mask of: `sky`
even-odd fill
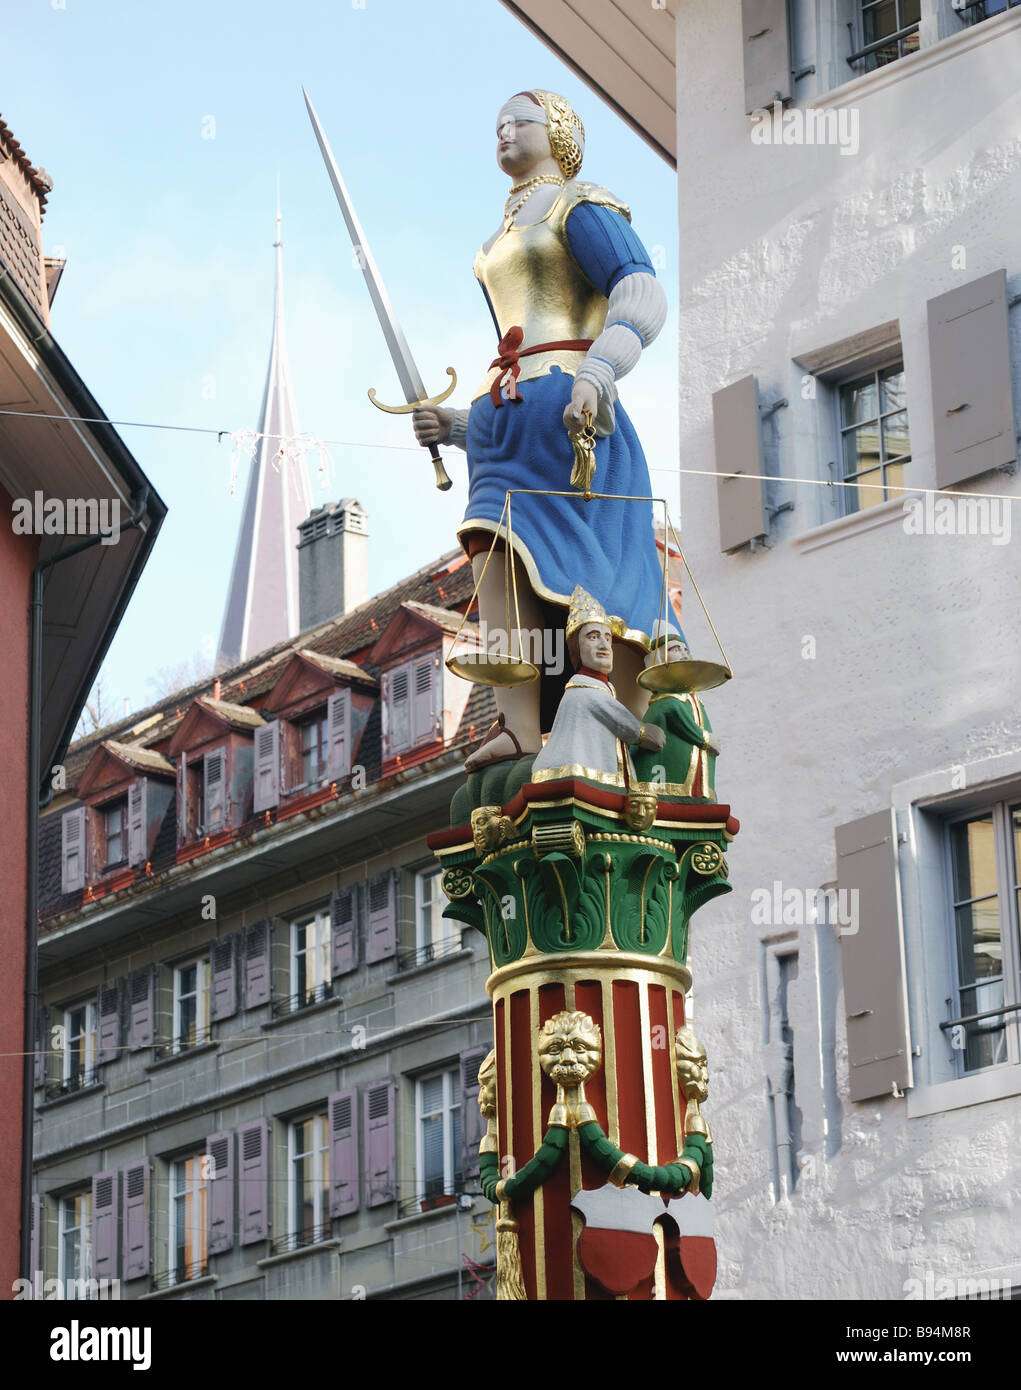
[[[498,224],[508,184],[495,162],[495,117],[505,98],[524,88],[544,87],[566,95],[586,123],[584,178],[607,186],[631,205],[633,225],[652,255],[672,308],[665,329],[619,392],[644,444],[656,492],[668,498],[677,517],[676,178],[671,169],[496,0],[178,0],[160,6],[131,0],[4,0],[5,80],[0,110],[31,160],[55,180],[43,224],[44,252],[68,257],[52,313],[52,332],[110,419],[230,431],[256,427],[270,348],[277,181],[282,206],[286,338],[301,430],[331,442],[325,479],[315,452],[308,455],[314,503],[355,495],[369,511],[369,592],[378,592],[453,547],[467,496],[464,453],[443,450],[454,488],[440,495],[427,452],[415,444],[408,419],[378,413],[366,398],[370,385],[389,404],[402,396],[304,109],[303,84],[316,106],[427,388],[439,393],[453,365],[460,383],[447,404],[466,407],[495,350],[492,324],[471,270],[475,251]],[[249,464],[243,456],[233,497],[230,442],[213,434],[124,427],[119,432],[170,510],[105,662],[101,679],[110,719],[154,700],[158,673],[215,655]]]

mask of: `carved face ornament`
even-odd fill
[[[545,1023],[540,1034],[538,1051],[540,1064],[544,1072],[554,1083],[564,1086],[576,1086],[585,1082],[598,1070],[601,1063],[602,1042],[600,1029],[587,1014],[576,1012],[561,1014]]]

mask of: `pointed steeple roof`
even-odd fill
[[[283,307],[281,218],[278,199],[275,248],[276,272],[272,343],[258,431],[260,435],[247,486],[218,651],[217,670],[248,658],[299,632],[297,528],[312,509],[312,496],[302,449],[294,443],[300,433],[293,396],[284,334]]]

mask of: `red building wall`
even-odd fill
[[[0,808],[0,980],[4,983],[0,1011],[0,1298],[11,1298],[19,1264],[22,1086],[26,908],[26,836],[29,667],[28,663],[30,578],[38,553],[38,538],[15,535],[11,528],[11,499],[0,487],[0,772],[3,781]]]

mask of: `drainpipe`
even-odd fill
[[[102,533],[86,537],[56,554],[37,563],[32,574],[29,611],[30,629],[29,754],[27,804],[27,906],[22,1127],[20,1266],[22,1278],[35,1279],[31,1264],[31,1219],[34,1109],[34,1063],[38,990],[38,814],[51,798],[52,788],[41,794],[41,766],[40,731],[42,680],[42,635],[45,573],[51,568],[103,541]],[[120,525],[118,535],[138,525],[145,516],[149,498],[149,487],[141,489],[131,514]]]

